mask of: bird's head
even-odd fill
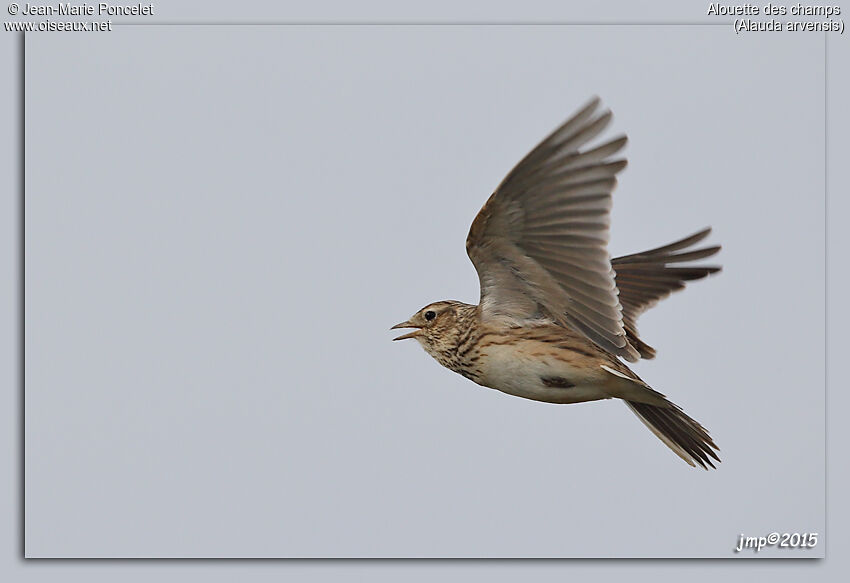
[[[453,343],[462,329],[461,324],[470,308],[474,310],[474,306],[455,301],[440,301],[428,305],[415,313],[411,318],[406,321],[395,325],[390,329],[413,328],[413,331],[406,333],[395,338],[392,340],[399,340],[414,338],[429,352],[440,349],[441,345]]]

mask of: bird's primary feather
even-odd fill
[[[628,342],[608,251],[611,194],[616,185],[616,174],[626,166],[625,160],[610,159],[627,143],[624,136],[585,151],[580,149],[605,129],[611,118],[610,112],[597,113],[599,98],[593,100],[534,148],[505,178],[481,210],[472,225],[467,240],[467,251],[480,277],[482,318],[516,323],[548,317],[557,324],[573,328],[610,353],[636,362],[640,353]]]

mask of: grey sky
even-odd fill
[[[722,27],[444,27],[173,28],[137,27],[112,32],[108,45],[84,34],[27,38],[26,356],[27,548],[29,556],[730,556],[739,534],[824,531],[823,37],[736,36]],[[725,460],[714,473],[686,467],[617,402],[562,406],[528,402],[483,389],[439,367],[414,345],[393,345],[388,327],[434,299],[477,300],[477,277],[462,248],[468,225],[492,189],[522,155],[593,93],[615,111],[611,134],[627,132],[629,165],[615,194],[611,251],[616,255],[662,244],[711,224],[725,272],[689,288],[642,317],[639,328],[660,355],[635,370],[712,431]]]

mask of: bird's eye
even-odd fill
[[[432,320],[436,317],[436,313],[433,311],[431,311],[430,310],[425,312],[424,317],[427,321],[431,321]]]

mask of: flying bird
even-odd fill
[[[596,145],[590,144],[608,125],[613,114],[608,110],[600,111],[600,99],[594,98],[541,142],[511,170],[475,217],[465,247],[480,279],[480,300],[478,306],[451,300],[428,304],[406,321],[391,327],[414,329],[393,340],[413,338],[442,365],[480,385],[527,399],[562,404],[617,398],[622,400],[660,440],[691,466],[713,467],[719,450],[706,429],[667,398],[644,382],[624,363],[653,358],[657,352],[638,335],[636,321],[642,313],[689,282],[719,271],[718,267],[690,263],[715,255],[720,246],[696,247],[711,233],[709,228],[662,247],[611,259],[607,250],[612,199],[618,173],[626,167],[627,160],[615,157],[628,141],[624,135]]]

